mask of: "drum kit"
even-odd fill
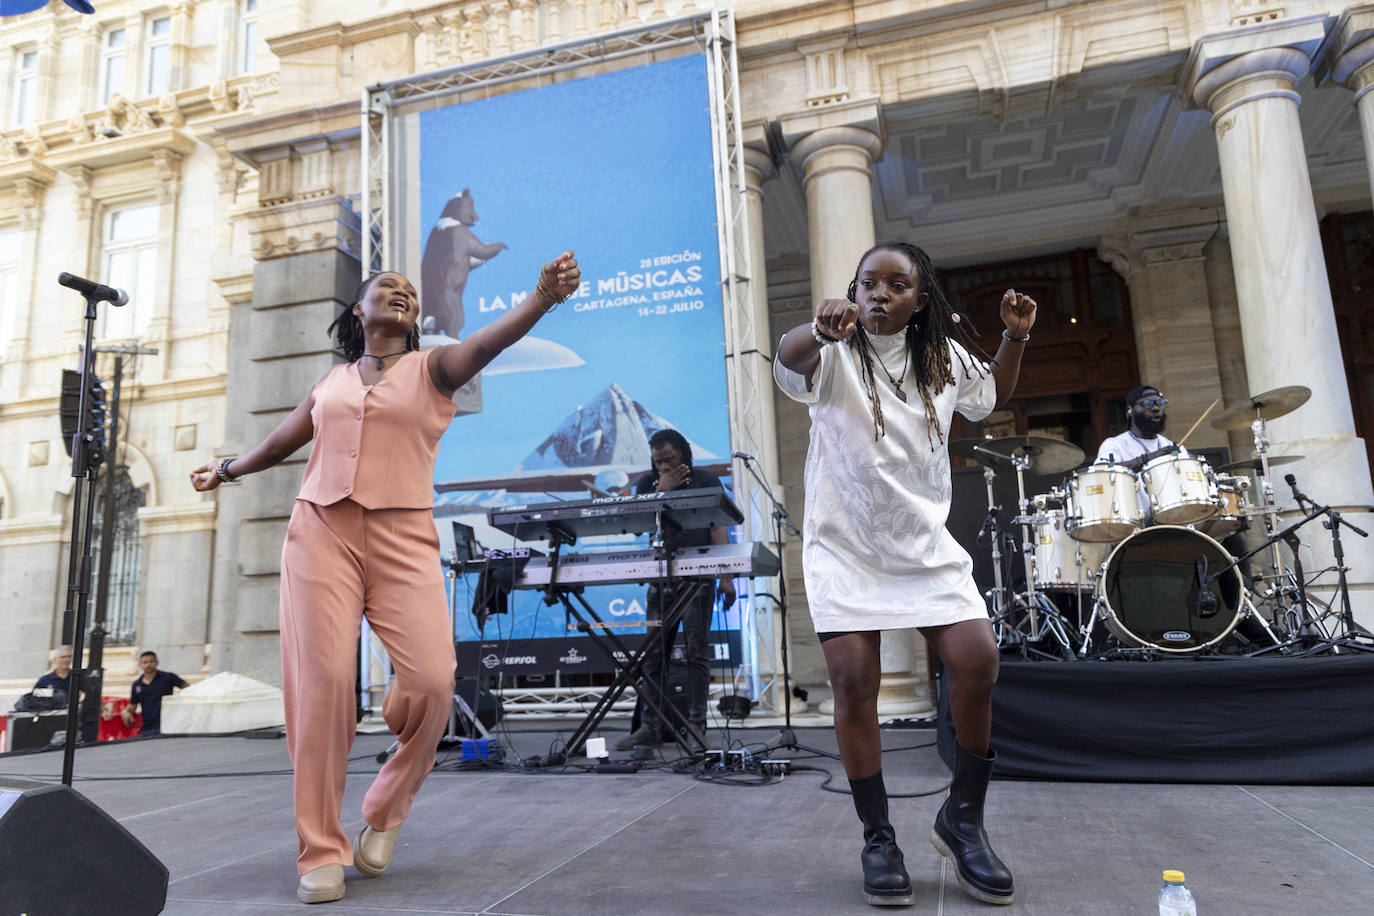
[[[1325,506],[1285,530],[1274,495],[1272,469],[1302,457],[1271,454],[1266,422],[1298,409],[1312,394],[1305,386],[1289,386],[1256,395],[1223,410],[1210,424],[1218,430],[1252,429],[1256,456],[1213,469],[1204,458],[1186,453],[1179,444],[1130,462],[1083,463],[1084,451],[1068,441],[1040,436],[953,440],[949,453],[982,465],[989,508],[979,540],[991,544],[994,578],[987,596],[1000,647],[1044,658],[1077,658],[1103,654],[1184,655],[1213,651],[1246,619],[1250,653],[1306,651],[1348,637],[1352,626],[1338,536],[1341,525],[1365,535]],[[1325,513],[1336,548],[1345,633],[1335,633],[1329,621],[1337,612],[1305,591],[1294,529]],[[1010,564],[1017,549],[1014,535],[999,525],[993,480],[1008,469],[1015,473],[1019,512],[1010,522],[1019,527],[1023,589],[1012,588]],[[1046,492],[1027,496],[1026,475],[1064,476]],[[1265,538],[1253,549],[1238,536],[1255,519],[1263,523]],[[1264,552],[1268,565],[1251,576],[1248,560]]]

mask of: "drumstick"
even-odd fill
[[[1181,447],[1187,438],[1192,434],[1215,408],[1222,400],[1218,398],[1212,402],[1212,403],[1182,437],[1175,444]]]

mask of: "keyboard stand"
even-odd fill
[[[649,635],[638,650],[630,650],[584,599],[581,586],[564,586],[557,582],[558,560],[563,543],[572,541],[551,525],[548,536],[553,549],[550,559],[550,583],[544,590],[546,604],[561,603],[568,615],[577,620],[577,629],[587,635],[617,666],[616,677],[565,743],[562,752],[551,754],[546,758],[549,765],[560,765],[578,752],[627,688],[640,681],[639,697],[657,713],[660,721],[671,724],[678,742],[691,755],[703,754],[708,748],[705,738],[676,706],[666,701],[664,692],[644,667],[644,660],[652,646],[651,639],[659,639],[677,627],[689,605],[703,587],[707,587],[714,580],[693,578],[675,580],[668,575],[658,582],[664,588],[672,587],[673,599],[665,604],[657,632]]]

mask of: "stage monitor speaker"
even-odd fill
[[[0,776],[0,916],[81,914],[85,916],[152,916],[164,910],[168,886],[168,869],[120,824],[79,793],[63,785]]]

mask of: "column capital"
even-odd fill
[[[867,151],[870,162],[878,158],[882,149],[883,126],[880,101],[876,99],[866,99],[789,113],[778,119],[784,143],[802,165],[815,152],[825,147],[841,145],[859,147]]]
[[[1374,62],[1374,4],[1365,4],[1347,9],[1338,17],[1317,54],[1314,75],[1318,85],[1342,84],[1360,94],[1372,83],[1371,74],[1374,70],[1369,65]]]
[[[1184,67],[1183,93],[1186,106],[1209,109],[1216,118],[1235,105],[1260,98],[1279,96],[1299,101],[1293,85],[1309,72],[1313,58],[1326,36],[1326,20],[1324,14],[1242,28],[1202,38],[1195,44]]]
[[[744,146],[745,179],[750,191],[757,191],[768,178],[772,177],[776,170],[768,136],[767,125],[763,120],[754,120],[743,123],[740,136]]]

